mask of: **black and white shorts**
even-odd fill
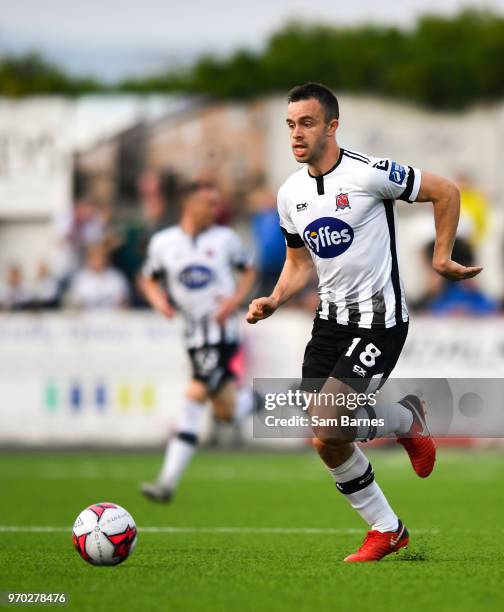
[[[301,391],[319,391],[327,378],[331,377],[342,380],[358,392],[371,392],[381,387],[396,365],[406,339],[408,330],[408,323],[402,323],[390,328],[374,329],[351,327],[315,317],[311,339],[307,345],[303,360]]]
[[[232,368],[232,361],[240,349],[239,343],[220,343],[213,345],[205,345],[201,347],[188,349],[193,371],[193,378],[202,382],[207,385],[209,393],[216,393],[225,382],[236,378],[236,375]]]

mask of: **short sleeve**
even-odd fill
[[[285,196],[280,188],[277,198],[277,205],[280,222],[280,228],[285,237],[286,245],[291,248],[297,248],[304,247],[304,241],[298,233],[297,230],[290,217]]]
[[[229,261],[232,267],[238,270],[243,270],[253,265],[253,258],[252,254],[243,244],[241,239],[234,231],[230,231],[230,234],[228,242],[228,247]]]
[[[369,181],[368,187],[370,192],[384,199],[402,200],[408,202],[414,202],[418,196],[421,180],[421,170],[410,166],[404,165],[389,159],[381,159],[374,162],[370,168]]]
[[[147,255],[144,263],[142,269],[142,274],[149,278],[155,278],[159,276],[164,273],[164,269],[159,255],[155,236],[149,242],[147,250]]]

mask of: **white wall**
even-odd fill
[[[33,280],[37,263],[43,261],[49,265],[53,263],[55,254],[53,224],[48,220],[16,220],[0,221],[0,280],[3,280],[7,268],[14,263],[20,266],[27,281]]]
[[[2,145],[2,154],[0,158],[0,217],[11,219],[41,217],[65,211],[68,205],[71,191],[72,137],[72,117],[74,110],[74,103],[68,100],[56,98],[30,98],[22,100],[0,99],[0,141]]]
[[[154,313],[66,314],[17,315],[0,315],[0,444],[39,444],[66,445],[89,444],[113,446],[130,445],[161,445],[172,430],[183,405],[183,390],[191,372],[181,339],[181,321],[166,322]],[[504,319],[471,320],[463,319],[413,319],[406,345],[394,375],[400,378],[452,377],[470,380],[476,378],[504,378]],[[299,378],[304,349],[311,333],[312,317],[309,313],[286,310],[255,326],[242,323],[248,367],[245,379],[250,383],[253,378]],[[101,404],[95,399],[98,386],[104,390],[105,398]],[[72,398],[72,389],[78,389],[80,402]]]

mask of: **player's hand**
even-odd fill
[[[246,321],[251,324],[255,324],[257,321],[265,319],[272,315],[278,307],[279,305],[277,300],[271,297],[264,297],[255,299],[250,303],[247,315],[246,316]]]
[[[450,259],[441,262],[433,260],[433,267],[440,275],[449,280],[454,281],[459,281],[471,278],[479,274],[484,269],[480,266],[472,267],[466,267]]]
[[[223,325],[227,318],[238,308],[238,304],[234,298],[230,297],[229,298],[225,298],[220,301],[219,306],[215,315],[215,319],[218,324]]]
[[[170,319],[174,317],[176,313],[176,311],[173,307],[169,302],[169,301],[164,298],[160,298],[153,301],[151,299],[151,303],[154,309],[161,313],[165,318]]]

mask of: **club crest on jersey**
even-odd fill
[[[189,265],[180,272],[178,276],[178,279],[187,289],[192,290],[202,289],[209,285],[213,278],[213,273],[211,269],[201,265]]]
[[[406,175],[406,171],[405,167],[395,162],[392,162],[390,171],[389,176],[389,180],[394,183],[401,185],[403,182]]]
[[[316,255],[321,258],[332,258],[338,256],[347,250],[352,243],[354,236],[354,232],[351,226],[337,218],[329,217],[323,217],[314,221],[307,225],[303,233],[304,240],[309,249]]]
[[[337,195],[336,196],[336,211],[347,209],[351,209],[351,207],[349,201],[348,193],[341,193]]]

